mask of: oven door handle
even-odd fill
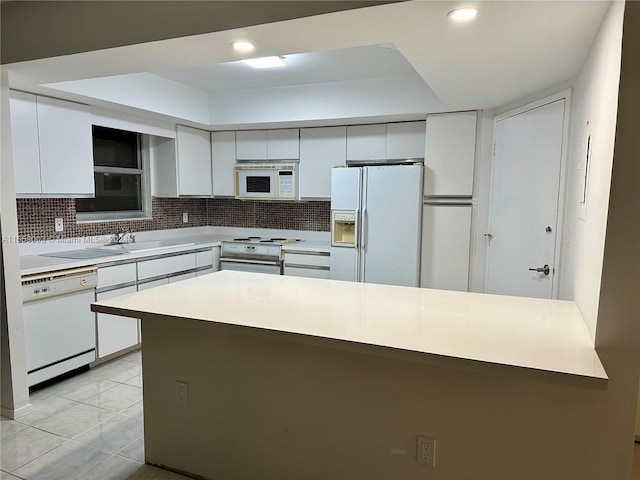
[[[225,258],[221,258],[220,261],[221,263],[226,262],[230,263],[247,264],[251,264],[270,265],[277,266],[282,263],[279,261],[267,261],[257,260],[237,259]]]

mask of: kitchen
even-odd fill
[[[586,280],[581,280],[581,278],[593,278],[591,277],[581,277],[579,276],[575,278],[579,279],[575,282],[579,284],[579,283],[584,281]],[[485,232],[480,231],[479,230],[480,235]],[[592,300],[590,299],[584,301],[589,302]],[[583,314],[586,317],[585,313],[583,310]],[[480,240],[484,241],[486,240],[482,239]],[[578,292],[580,289],[581,288],[578,288]],[[485,146],[484,148],[486,149],[487,147]],[[393,120],[397,120],[397,117],[396,119]],[[584,291],[587,292],[587,290]],[[578,300],[578,298],[575,299]],[[4,211],[4,206],[3,208]],[[4,229],[3,232],[4,234]],[[594,315],[595,317],[595,312]],[[586,318],[584,319],[587,320]],[[4,203],[2,204],[4,205]],[[134,230],[136,230],[135,228]],[[588,313],[587,311],[586,313]],[[574,113],[575,115],[575,112]],[[586,266],[585,267],[586,269]]]

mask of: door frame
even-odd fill
[[[562,139],[559,180],[558,185],[558,202],[556,222],[556,234],[552,284],[552,299],[558,299],[560,280],[562,273],[561,267],[562,260],[564,233],[564,223],[568,176],[567,163],[569,143],[569,132],[570,126],[572,89],[569,88],[556,93],[515,108],[495,116],[493,120],[493,130],[491,164],[490,192],[488,206],[489,210],[488,221],[488,230],[491,230],[493,212],[492,212],[495,172],[495,153],[497,122],[509,118],[563,99],[565,101],[564,106]],[[487,292],[488,282],[488,274],[491,261],[488,242],[486,246],[487,252],[485,270],[485,292]]]

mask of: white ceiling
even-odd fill
[[[224,90],[264,88],[294,85],[320,83],[406,75],[418,75],[406,59],[391,45],[357,47],[327,51],[283,55],[286,67],[263,69],[255,69],[239,61],[158,71],[153,73],[166,79],[171,80],[209,92]]]
[[[305,119],[304,114],[263,116],[252,121],[252,109],[269,97],[278,98],[285,108],[290,97],[296,96],[297,103],[320,98],[350,98],[359,91],[371,91],[371,96],[360,104],[345,102],[345,117],[403,114],[414,117],[435,111],[496,108],[568,81],[578,73],[609,5],[609,1],[479,1],[480,13],[474,22],[454,25],[445,15],[460,2],[413,0],[239,29],[7,65],[11,87],[114,108],[129,109],[195,124],[211,126],[236,124],[291,122]],[[251,40],[258,47],[251,56],[283,55],[287,60],[287,68],[259,71],[237,62],[242,57],[228,46],[235,40]],[[235,111],[235,116],[224,115],[216,105],[223,105],[225,111]],[[180,104],[180,108],[170,107],[168,99]],[[327,117],[335,114],[335,110],[325,112]],[[242,100],[251,97],[251,106]]]

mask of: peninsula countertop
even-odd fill
[[[222,271],[192,279],[94,303],[92,311],[152,320],[154,316],[170,317],[190,321],[211,322],[215,325],[238,329],[238,333],[274,335],[283,333],[292,341],[317,342],[319,346],[356,350],[366,347],[371,353],[402,358],[408,353],[416,360],[429,362],[429,358],[461,360],[563,374],[606,382],[607,376],[575,302],[461,292],[227,271]]]

